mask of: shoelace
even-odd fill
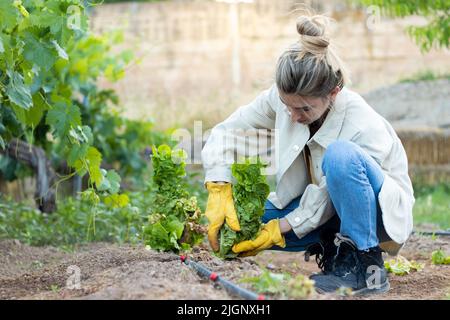
[[[305,261],[309,261],[309,257],[312,255],[315,255],[315,260],[317,264],[321,271],[325,272],[326,266],[332,263],[334,256],[330,254],[325,254],[326,252],[325,247],[320,243],[316,243],[316,244],[309,246],[305,252]]]

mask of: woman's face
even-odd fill
[[[334,101],[338,92],[341,90],[337,87],[326,97],[309,97],[301,96],[293,94],[284,94],[280,92],[280,97],[281,101],[285,104],[290,114],[292,121],[306,125],[308,125],[321,118],[322,116]]]

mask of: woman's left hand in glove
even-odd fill
[[[273,219],[264,225],[262,229],[256,238],[257,239],[243,241],[237,244],[232,247],[232,251],[242,257],[253,256],[257,254],[261,251],[269,248],[275,245],[279,246],[283,248],[286,246],[284,237],[281,233],[279,219]]]

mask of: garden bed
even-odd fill
[[[219,287],[215,287],[210,281],[201,278],[185,265],[181,263],[177,255],[170,253],[161,253],[146,249],[142,246],[119,245],[106,243],[93,243],[82,246],[69,252],[52,247],[34,247],[23,244],[16,240],[2,240],[0,246],[0,299],[239,299]],[[401,252],[404,257],[425,264],[424,270],[403,276],[390,275],[391,289],[387,294],[370,297],[380,299],[445,299],[450,294],[450,266],[431,264],[431,252],[438,249],[450,252],[450,241],[446,238],[436,238],[413,236]],[[303,274],[308,275],[318,270],[314,262],[304,262],[303,253],[295,253],[267,251],[253,258],[241,258],[228,261],[224,261],[210,254],[205,244],[193,250],[190,256],[225,278],[235,282],[248,289],[252,289],[251,284],[239,282],[244,278],[260,275],[266,268],[275,273],[286,272],[292,275]],[[66,285],[76,267],[80,272],[80,288],[69,289]],[[312,295],[309,299],[368,299],[333,295]],[[275,294],[267,298],[281,298]]]

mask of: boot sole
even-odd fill
[[[379,288],[364,288],[357,290],[352,291],[352,296],[359,296],[370,295],[387,293],[390,289],[390,283],[388,282],[383,283]],[[319,288],[315,288],[317,292],[317,293],[322,294],[332,293],[334,291],[325,291]]]
[[[390,283],[388,282],[386,282],[383,284],[378,288],[364,288],[357,290],[353,291],[353,295],[358,296],[364,295],[381,294],[388,292],[390,288]]]

